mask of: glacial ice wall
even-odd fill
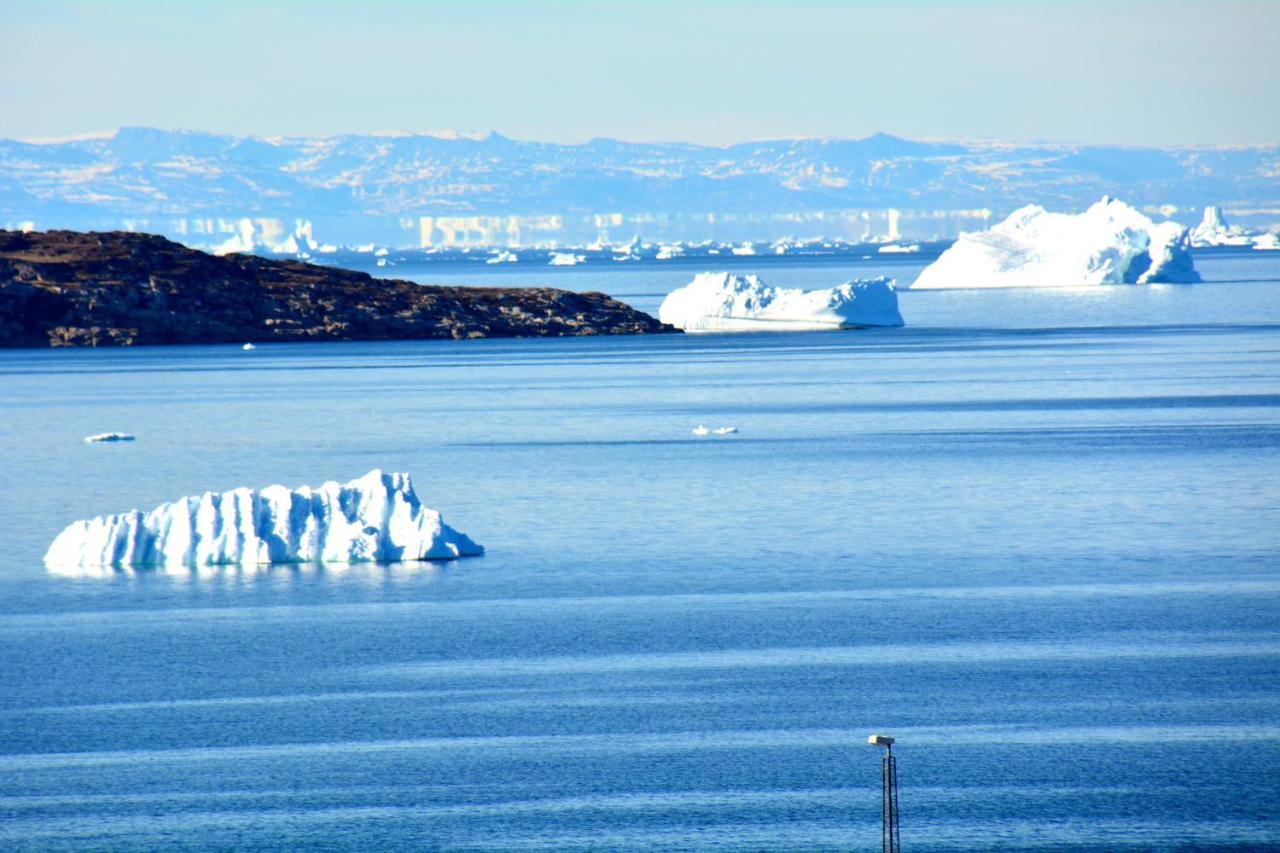
[[[814,290],[787,289],[768,286],[758,276],[723,273],[700,273],[687,285],[668,294],[659,308],[659,320],[689,332],[787,331],[903,325],[896,294],[889,279],[882,278],[847,282],[834,288]]]
[[[121,567],[192,568],[206,566],[320,562],[352,563],[446,559],[483,554],[483,547],[444,523],[438,511],[421,505],[407,474],[374,471],[345,484],[330,481],[317,488],[304,486],[291,490],[278,484],[258,490],[243,488],[182,498],[147,512],[137,510],[72,523],[57,536],[44,557],[46,566],[55,573],[78,575]]]
[[[1037,205],[1023,207],[989,230],[963,235],[917,278],[910,290],[958,288],[1015,287],[1071,287],[1108,284],[1189,283],[1201,280],[1193,265],[1187,228],[1173,222],[1155,223],[1139,211],[1117,200],[1105,197],[1080,215],[1052,213]]]

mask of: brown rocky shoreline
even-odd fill
[[[0,232],[0,347],[118,346],[164,344],[539,337],[669,333],[677,330],[604,294],[573,292],[549,288],[484,288],[419,285],[409,281],[378,279],[364,273],[249,255],[214,256],[153,235],[123,232]]]

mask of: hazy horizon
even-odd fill
[[[599,135],[579,140],[561,141],[522,136],[499,129],[445,128],[415,129],[386,128],[363,131],[321,131],[306,133],[238,133],[198,127],[165,127],[153,125],[122,125],[112,128],[88,130],[53,136],[22,136],[0,137],[0,141],[16,142],[33,145],[56,145],[74,142],[111,139],[121,131],[130,129],[151,130],[167,133],[204,135],[269,141],[275,139],[334,138],[352,136],[384,137],[389,138],[428,137],[440,139],[470,139],[479,141],[494,135],[516,142],[560,146],[583,146],[602,141],[639,145],[684,145],[703,148],[727,148],[758,143],[797,141],[817,141],[830,142],[861,141],[875,137],[888,137],[914,142],[1026,147],[1049,146],[1075,146],[1099,148],[1169,149],[1188,148],[1266,148],[1280,145],[1280,139],[1270,141],[1162,144],[1133,144],[1090,142],[1078,139],[947,136],[915,136],[883,129],[856,136],[844,135],[809,136],[792,134],[733,139],[717,143],[707,143],[675,138],[646,140]]]
[[[600,7],[570,1],[534,7],[498,1],[458,7],[411,3],[284,2],[265,9],[247,0],[229,0],[214,7],[141,1],[53,0],[6,9],[9,43],[0,59],[0,138],[17,139],[59,137],[119,126],[182,128],[255,137],[355,134],[406,128],[496,129],[513,138],[572,144],[595,138],[708,145],[790,138],[858,139],[881,130],[909,139],[986,140],[1150,147],[1266,144],[1280,140],[1280,115],[1271,105],[1280,77],[1274,42],[1280,30],[1280,4],[1243,0],[1209,6],[1190,2],[1135,2],[1117,10],[1097,0],[1020,4],[997,0],[955,4],[936,0],[733,4],[714,0],[691,4],[626,2]]]

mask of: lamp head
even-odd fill
[[[868,739],[868,745],[891,747],[895,740],[893,737],[879,734],[872,734]]]

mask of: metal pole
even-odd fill
[[[901,853],[897,773],[896,760],[892,753],[893,738],[886,735],[873,734],[868,739],[868,744],[885,747],[885,752],[882,758],[882,853]]]
[[[890,759],[887,751],[882,758],[882,853],[893,853],[893,843],[891,831],[892,811],[891,798]]]
[[[899,818],[898,789],[896,758],[892,756],[891,748],[886,752],[885,759],[887,765],[888,787],[888,853],[900,853],[901,849]]]

